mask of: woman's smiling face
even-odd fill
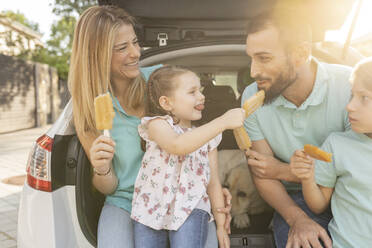
[[[113,81],[118,80],[124,80],[133,79],[137,77],[140,73],[139,67],[140,49],[137,37],[132,26],[128,24],[123,24],[119,29],[115,38],[113,51],[111,63],[111,77]]]

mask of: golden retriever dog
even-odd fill
[[[258,214],[268,210],[270,210],[270,208],[260,196],[254,185],[244,152],[239,150],[222,150],[218,152],[219,173],[221,184],[229,188],[229,190],[232,196],[232,206],[231,213],[233,220],[233,225],[238,228],[245,228],[250,226],[249,214]]]

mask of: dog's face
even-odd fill
[[[247,165],[242,164],[232,169],[227,178],[225,184],[229,189],[232,196],[232,207],[231,212],[232,216],[240,214],[249,212],[249,208],[251,199],[251,196],[255,194],[256,189],[254,185]]]
[[[218,152],[219,175],[220,175],[221,184],[228,188],[232,196],[232,205],[231,214],[233,218],[233,223],[236,227],[241,228],[248,227],[250,224],[250,220],[248,214],[258,214],[270,209],[263,199],[260,196],[253,182],[250,171],[247,164],[246,158],[243,151],[238,150],[223,150]]]

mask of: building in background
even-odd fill
[[[3,15],[0,15],[0,53],[10,56],[16,56],[20,54],[25,51],[31,51],[39,47],[44,47],[42,40],[41,42],[42,34],[39,33],[26,26]]]

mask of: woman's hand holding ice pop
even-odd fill
[[[96,174],[101,175],[105,175],[109,174],[111,167],[111,162],[113,158],[115,150],[115,142],[109,137],[107,137],[103,135],[101,135],[94,141],[91,147],[90,152],[90,160]]]

